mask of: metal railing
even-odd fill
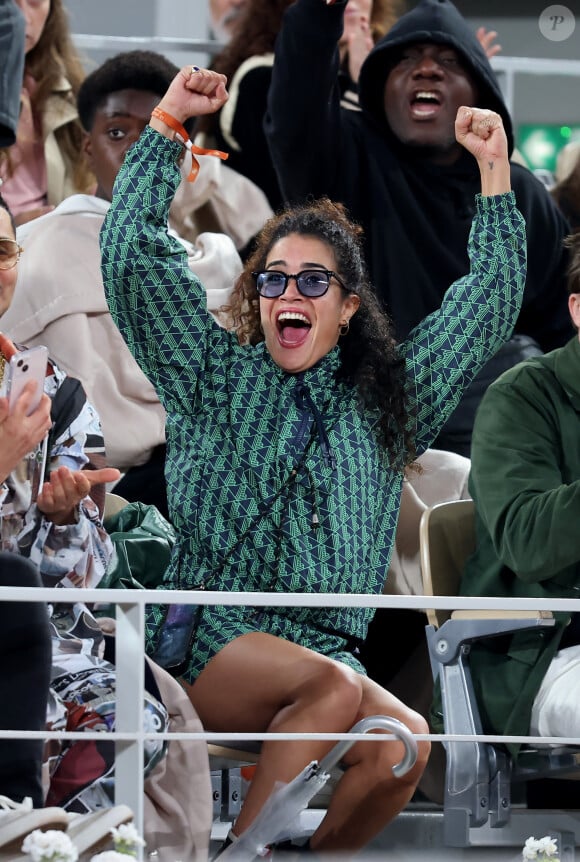
[[[1,587],[0,601],[62,602],[109,603],[116,605],[116,639],[119,646],[116,650],[116,708],[115,731],[75,732],[0,730],[0,738],[54,739],[75,741],[102,740],[104,733],[115,742],[115,803],[126,803],[133,811],[136,828],[142,833],[144,825],[144,745],[149,739],[185,740],[210,742],[306,739],[341,741],[369,741],[369,736],[363,733],[243,733],[239,732],[157,733],[143,730],[144,666],[144,609],[146,604],[192,604],[192,592],[172,590],[135,590]],[[490,610],[543,610],[576,612],[577,599],[541,599],[493,597],[452,597],[312,593],[276,593],[276,606],[318,607],[403,608],[421,611],[428,607],[436,609]],[[416,734],[416,741],[485,741],[489,742],[568,745],[580,743],[578,738],[514,736],[483,734],[478,736],[455,734]],[[267,606],[272,605],[272,592],[243,592],[195,591],[195,603],[204,605]],[[396,738],[386,734],[385,740]]]
[[[547,76],[545,75],[580,77],[580,60],[572,60],[545,58],[511,57],[496,56],[490,60],[493,69],[497,72],[508,111],[513,115],[515,104],[515,82],[517,74]]]
[[[180,52],[203,53],[214,55],[224,47],[222,43],[209,39],[183,39],[175,37],[147,36],[115,36],[92,34],[73,34],[72,38],[77,48],[88,50],[108,50],[123,51],[141,48],[149,50]]]

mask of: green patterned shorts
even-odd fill
[[[228,606],[205,606],[202,610],[191,659],[183,675],[184,680],[192,684],[214,655],[229,643],[244,634],[259,631],[280,637],[347,665],[360,674],[366,675],[366,671],[360,661],[347,649],[344,637],[326,631],[322,632],[310,625],[303,624],[270,609]]]

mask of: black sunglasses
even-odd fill
[[[343,282],[335,272],[322,269],[313,269],[311,270],[304,270],[296,274],[290,274],[275,270],[267,270],[251,273],[255,279],[258,293],[263,297],[272,299],[282,296],[286,290],[290,279],[295,279],[299,293],[308,298],[317,298],[322,296],[328,291],[331,278],[335,278],[343,289],[347,290]]]

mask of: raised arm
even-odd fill
[[[518,165],[510,165],[504,145],[504,135],[499,116],[487,111],[483,117],[480,111],[473,115],[473,109],[461,108],[456,123],[456,138],[477,158],[482,180],[482,195],[500,194],[511,187],[510,173],[515,172],[514,186],[518,204],[526,215],[526,228],[528,235],[528,276],[524,305],[518,317],[517,331],[533,337],[545,352],[565,344],[573,334],[566,302],[566,273],[568,258],[564,245],[564,238],[569,231],[564,219],[547,192],[535,178],[528,176],[525,182],[519,182],[525,169]]]
[[[461,106],[458,110],[455,123],[455,135],[457,140],[476,160],[480,171],[481,181],[481,195],[486,196],[505,194],[511,190],[510,169],[507,140],[500,115],[490,110]]]
[[[455,128],[457,140],[475,157],[481,173],[482,193],[477,198],[476,211],[469,240],[470,273],[454,283],[446,293],[440,308],[424,320],[412,331],[402,347],[405,353],[412,395],[416,405],[417,425],[417,448],[419,453],[429,446],[458,402],[463,391],[480,369],[511,335],[521,305],[526,274],[526,246],[525,223],[515,204],[515,198],[510,189],[510,172],[506,138],[500,116],[491,111],[461,107],[458,111]]]
[[[155,387],[164,406],[173,412],[191,409],[197,383],[208,358],[214,359],[216,352],[209,348],[212,340],[227,339],[227,334],[219,328],[207,311],[205,291],[199,281],[191,272],[183,245],[168,235],[167,220],[169,207],[181,178],[178,162],[183,155],[183,136],[188,137],[181,124],[189,117],[217,110],[227,99],[224,76],[195,67],[186,67],[177,74],[160,103],[151,123],[128,153],[115,185],[113,200],[101,231],[102,272],[107,300],[114,320],[139,365]]]
[[[340,94],[338,82],[339,64],[338,42],[343,30],[343,17],[346,0],[337,0],[336,4],[329,6],[322,0],[298,0],[287,9],[276,43],[275,57],[268,100],[268,108],[264,125],[272,157],[282,191],[287,200],[298,201],[309,195],[316,197],[326,194],[332,196],[333,181],[337,171],[340,147]]]

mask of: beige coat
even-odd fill
[[[61,151],[55,135],[56,130],[78,118],[78,114],[70,83],[62,77],[47,101],[43,117],[44,148],[47,172],[47,203],[56,206],[67,197],[78,191],[73,182],[74,167]]]
[[[207,743],[199,740],[170,740],[166,755],[145,781],[144,818],[144,836],[149,851],[157,851],[156,862],[203,862],[207,861],[210,833],[213,816],[213,807]],[[170,718],[169,733],[201,733],[204,729],[189,699],[177,681],[147,658],[153,671],[161,696]]]

